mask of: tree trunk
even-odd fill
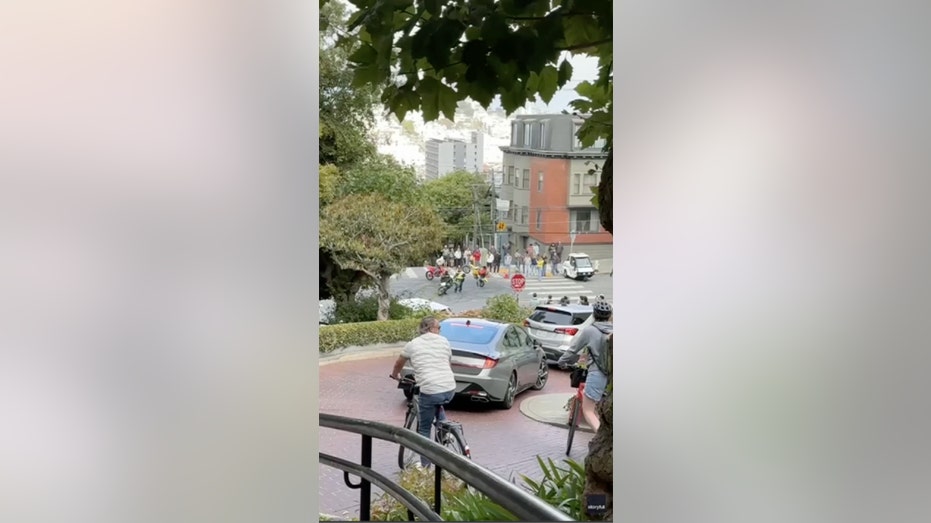
[[[376,285],[377,289],[378,306],[377,321],[389,320],[390,300],[390,296],[389,291],[391,274],[383,274],[378,277]]]
[[[586,483],[584,495],[606,495],[606,512],[600,515],[588,514],[591,518],[606,521],[613,521],[613,402],[613,377],[609,375],[605,399],[597,405],[596,411],[601,421],[601,425],[589,445],[589,453],[585,460]],[[602,170],[597,196],[600,221],[605,230],[613,234],[613,147],[609,153]],[[613,362],[613,342],[610,348]]]

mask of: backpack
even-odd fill
[[[600,350],[596,353],[589,348],[587,349],[592,361],[605,376],[611,376],[613,364],[613,331],[609,333],[602,332],[601,345]]]

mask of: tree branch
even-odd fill
[[[564,48],[556,48],[557,51],[574,51],[588,48],[592,47],[596,47],[604,44],[612,42],[612,38],[606,38],[593,42],[589,42],[566,47]]]

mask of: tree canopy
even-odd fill
[[[320,246],[327,250],[340,267],[365,273],[375,282],[379,297],[379,320],[388,319],[388,309],[390,305],[389,284],[391,276],[412,265],[418,265],[439,251],[442,243],[443,229],[442,221],[434,210],[428,206],[395,201],[385,194],[353,194],[343,197],[327,206],[323,211],[320,223]]]
[[[483,213],[487,212],[489,185],[481,175],[464,171],[456,171],[425,183],[423,187],[424,200],[436,210],[446,224],[446,236],[448,240],[457,243],[462,241],[469,233],[473,232],[475,223],[475,194],[480,196],[480,207]]]

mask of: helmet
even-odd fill
[[[592,306],[593,308],[593,314],[596,320],[607,320],[612,314],[613,310],[611,305],[606,300],[602,299],[597,299]]]

